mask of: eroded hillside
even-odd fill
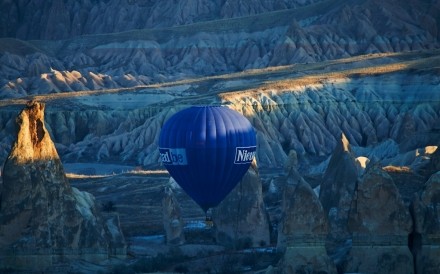
[[[133,88],[96,91],[70,92],[36,96],[38,100],[46,101],[48,108],[46,118],[49,128],[64,162],[81,162],[124,163],[135,166],[148,166],[157,167],[159,163],[157,143],[161,127],[165,120],[178,110],[192,105],[219,104],[226,105],[244,114],[251,122],[257,131],[259,149],[257,157],[260,167],[282,167],[290,150],[295,150],[299,156],[300,162],[309,169],[311,164],[315,165],[324,160],[331,154],[341,133],[345,134],[353,146],[358,147],[359,155],[376,158],[387,164],[396,163],[407,165],[420,164],[423,155],[399,159],[399,155],[430,145],[435,145],[438,138],[440,107],[440,79],[438,75],[439,56],[437,50],[413,53],[368,55],[313,64],[302,64],[264,69],[158,84],[140,86]],[[2,100],[3,147],[2,155],[7,155],[12,105],[25,103],[25,99]],[[374,148],[384,143],[388,144],[386,150]]]
[[[56,26],[43,21],[48,18],[43,16],[47,12],[63,17],[62,12],[54,8],[43,9],[28,21],[24,19],[34,6],[32,0],[23,8],[18,3],[3,10],[12,12],[9,18],[20,10],[23,14],[23,22],[7,21],[18,29],[9,36],[25,39],[5,38],[0,39],[0,98],[15,98],[29,95],[88,90],[102,90],[114,88],[122,88],[237,72],[247,70],[302,63],[313,63],[367,54],[439,49],[440,8],[438,3],[429,1],[393,2],[328,0],[314,3],[307,1],[280,1],[279,5],[265,6],[268,2],[256,1],[249,5],[227,2],[214,4],[210,9],[206,1],[195,1],[184,9],[178,5],[172,5],[165,14],[172,18],[173,11],[180,10],[183,17],[188,18],[177,25],[167,21],[168,16],[160,19],[167,25],[160,28],[142,24],[135,26],[123,23],[130,18],[132,23],[141,13],[145,21],[155,16],[140,12],[144,9],[152,11],[157,4],[134,1],[130,5],[117,0],[94,5],[88,12],[75,6],[62,8],[73,14],[62,18],[72,19],[60,40],[49,40],[58,32],[46,30]],[[102,17],[108,12],[125,12],[124,21],[109,23],[93,13],[100,13],[94,10],[102,10]],[[81,31],[68,31],[76,26],[77,12],[88,18],[81,21],[85,28]],[[200,15],[200,20],[191,21],[186,14],[189,9]],[[219,9],[230,9],[234,15],[228,16]],[[47,36],[29,29],[39,27]],[[33,20],[37,20],[42,15],[41,22],[31,26]],[[119,4],[127,9],[114,9]],[[58,19],[57,30],[62,29]],[[119,18],[116,14],[107,18]],[[85,1],[84,6],[92,4]],[[93,34],[86,29],[94,30]]]

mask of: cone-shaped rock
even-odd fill
[[[166,239],[168,244],[182,244],[185,242],[184,231],[183,232],[184,223],[182,218],[181,213],[180,207],[177,201],[171,188],[165,185],[164,192],[162,201],[163,219],[164,227],[166,235]]]
[[[217,231],[217,242],[227,245],[231,245],[237,248],[249,246],[257,246],[266,245],[270,243],[269,224],[268,217],[265,209],[262,192],[262,185],[259,177],[255,159],[251,166],[242,179],[230,194],[226,198],[213,212],[213,218]]]
[[[326,214],[329,216],[329,238],[336,243],[345,241],[350,237],[347,226],[349,212],[355,189],[359,169],[354,156],[351,151],[351,147],[345,135],[342,132],[341,138],[337,144],[329,162],[328,166],[324,174],[320,188],[320,193],[319,198]]]
[[[291,168],[283,193],[282,207],[283,217],[278,228],[278,239],[277,248],[284,251],[284,255],[280,264],[283,273],[302,273],[306,268],[314,273],[336,273],[336,268],[330,258],[327,254],[325,246],[325,241],[328,231],[327,217],[317,196],[310,186],[299,174],[295,168]]]
[[[414,273],[413,258],[408,246],[408,237],[411,232],[413,227],[413,223],[408,209],[405,205],[401,196],[391,177],[381,168],[377,164],[369,167],[364,175],[357,185],[356,194],[353,200],[349,221],[349,228],[353,235],[353,241],[345,271],[350,272],[373,273]]]
[[[325,211],[328,213],[330,209],[335,207],[347,211],[349,208],[354,190],[356,181],[358,176],[358,168],[356,162],[356,160],[351,151],[351,147],[345,135],[343,133],[332,155],[329,163],[324,175],[320,190],[320,200]]]
[[[414,220],[415,231],[412,240],[413,252],[415,259],[416,269],[417,273],[422,273],[435,274],[440,268],[440,244],[440,171],[430,177],[430,179],[426,182],[425,187],[422,193],[416,194],[413,202],[411,208]]]
[[[1,262],[6,265],[11,262],[25,268],[27,263],[35,270],[49,266],[64,258],[59,254],[80,254],[82,259],[102,259],[108,257],[110,249],[115,248],[120,252],[125,253],[125,244],[122,237],[118,237],[115,233],[123,236],[119,227],[110,231],[98,213],[95,206],[94,197],[90,194],[71,187],[64,173],[63,167],[54,145],[44,124],[44,104],[36,102],[30,102],[19,115],[17,119],[17,138],[4,165],[2,177],[3,183],[0,192],[1,201],[0,218],[0,249],[9,255]],[[27,254],[22,262],[19,257],[22,252]],[[11,248],[15,250],[14,256],[7,252]],[[34,257],[27,255],[37,253],[42,256]],[[112,239],[119,239],[119,243],[112,243]]]

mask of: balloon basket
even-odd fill
[[[212,219],[210,219],[206,218],[205,221],[205,225],[207,229],[210,229],[214,227],[214,221],[213,223]]]
[[[214,225],[214,223],[212,219],[212,211],[213,210],[209,209],[205,212],[205,225],[207,229],[211,229]]]

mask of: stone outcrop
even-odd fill
[[[303,273],[309,271],[315,273],[337,273],[335,265],[328,255],[325,246],[326,238],[328,230],[327,216],[316,194],[310,186],[299,174],[296,168],[292,168],[289,172],[283,194],[282,207],[283,217],[278,226],[278,238],[277,249],[284,252],[279,268],[281,268],[283,273]]]
[[[393,180],[379,165],[373,165],[367,168],[366,172],[357,185],[349,216],[349,230],[353,234],[352,243],[352,247],[348,255],[348,259],[344,271],[349,272],[374,273],[414,273],[413,257],[408,247],[408,237],[413,228],[413,222],[409,210],[405,205]]]
[[[216,231],[216,238],[218,243],[236,248],[264,246],[270,244],[269,222],[263,199],[262,190],[262,186],[255,160],[254,161],[246,174],[228,196],[213,210],[212,215]]]
[[[421,273],[432,274],[437,273],[440,268],[440,262],[438,258],[440,258],[440,176],[440,172],[437,172],[426,182],[424,190],[420,193],[416,193],[411,207],[411,211],[414,221],[414,232],[410,243],[412,247],[413,254],[415,258],[415,265],[416,273]]]
[[[90,194],[71,187],[64,173],[63,167],[57,152],[44,123],[44,104],[33,101],[29,103],[19,115],[17,119],[18,129],[16,140],[4,165],[2,176],[3,182],[0,189],[1,200],[0,209],[0,236],[1,264],[6,267],[30,267],[41,270],[68,259],[77,259],[94,260],[105,259],[112,255],[125,255],[125,242],[119,227],[117,219],[110,219],[107,224],[96,209],[94,197]]]
[[[422,168],[420,171],[421,175],[425,177],[426,180],[430,179],[431,176],[440,170],[440,141],[435,144],[438,146],[434,146],[433,145],[432,150],[436,149],[435,150],[429,157],[430,158],[428,163],[424,166]]]
[[[351,151],[351,147],[344,133],[342,133],[339,141],[332,155],[329,163],[322,180],[319,197],[325,212],[329,217],[330,231],[330,239],[337,241],[345,240],[350,237],[347,225],[349,213],[358,177],[358,165],[354,156]]]
[[[177,200],[174,195],[173,191],[169,186],[165,186],[164,188],[162,202],[163,218],[163,222],[166,236],[166,240],[168,244],[175,245],[183,244],[185,242],[185,238],[183,229],[184,227],[184,223],[181,214],[181,210]]]

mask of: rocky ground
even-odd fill
[[[245,244],[236,250],[218,244],[215,240],[215,231],[205,224],[205,214],[177,185],[171,186],[181,209],[181,215],[184,221],[185,243],[174,247],[166,244],[163,216],[162,200],[164,196],[164,187],[170,184],[168,173],[150,174],[140,171],[134,171],[130,173],[110,175],[100,178],[93,178],[93,176],[76,176],[71,174],[69,180],[73,186],[93,194],[104,212],[117,212],[120,218],[121,226],[128,244],[128,252],[134,263],[129,266],[135,270],[151,271],[155,269],[159,270],[176,271],[180,269],[198,272],[209,271],[221,272],[228,271],[252,271],[262,270],[275,263],[280,258],[275,249],[276,241],[264,247],[252,249]],[[116,266],[104,268],[113,271],[123,271],[128,261],[121,261]],[[279,210],[275,209],[280,200],[274,200],[268,203],[274,208],[272,219],[279,219]],[[273,175],[269,174],[262,176],[263,181],[271,180]],[[163,256],[163,258],[156,258],[155,263],[149,258]],[[163,264],[157,264],[159,260],[164,260]]]

